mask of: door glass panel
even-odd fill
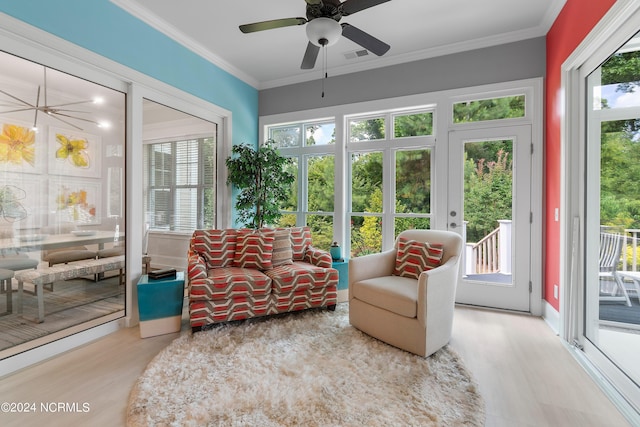
[[[109,271],[100,276],[78,276],[85,264],[102,255],[123,253],[126,227],[124,189],[126,185],[125,162],[126,119],[125,115],[126,97],[123,93],[0,51],[0,117],[0,268],[10,271],[13,276],[0,292],[0,359],[125,316],[125,286],[120,285],[119,270]],[[51,266],[65,270],[65,277],[39,286],[24,278],[24,296],[18,297],[18,280],[21,274]]]
[[[464,146],[464,223],[463,237],[466,241],[465,261],[463,274],[465,279],[502,284],[511,284],[512,245],[511,232],[513,204],[512,199],[513,176],[512,163],[513,144],[511,140],[467,141]]]
[[[640,115],[638,96],[638,85],[640,81],[640,69],[637,65],[640,58],[637,35],[588,76],[588,99],[587,107],[588,137],[586,186],[587,226],[585,239],[587,259],[585,263],[586,291],[585,336],[636,384],[640,382],[640,367],[635,356],[640,352],[640,269],[638,265],[638,240],[640,236]]]

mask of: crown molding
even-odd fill
[[[442,56],[514,42],[546,35],[560,11],[564,6],[567,0],[557,0],[547,11],[541,22],[538,26],[512,32],[461,42],[454,43],[399,55],[380,57],[364,58],[359,62],[343,66],[328,69],[329,76],[335,76],[354,73]],[[303,73],[267,81],[260,81],[232,65],[145,8],[133,2],[126,0],[109,0],[114,4],[182,45],[203,58],[255,88],[259,90],[263,90],[316,80],[320,78],[317,70],[308,71]]]
[[[548,32],[557,18],[567,1],[568,0],[557,0],[547,9],[546,13],[541,22],[540,26],[544,31],[545,35]]]
[[[165,35],[221,69],[234,76],[255,88],[259,88],[259,83],[256,79],[235,67],[174,27],[147,9],[132,2],[125,0],[109,0],[114,4],[141,21]]]

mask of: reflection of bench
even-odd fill
[[[35,322],[40,323],[44,321],[44,309],[43,286],[54,283],[55,281],[68,280],[80,277],[89,276],[114,270],[119,270],[119,285],[124,284],[124,276],[123,271],[125,267],[125,263],[124,256],[111,257],[85,261],[77,264],[59,264],[49,267],[33,270],[16,272],[15,277],[18,281],[18,313],[22,314],[23,305],[22,301],[23,293],[23,282],[31,282],[35,287],[38,305],[38,316]]]

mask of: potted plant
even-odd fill
[[[286,169],[292,163],[292,159],[280,155],[273,140],[269,140],[256,149],[246,144],[237,145],[232,147],[232,155],[225,160],[228,171],[227,184],[231,184],[240,190],[235,205],[238,215],[238,222],[249,228],[258,229],[266,225],[273,225],[281,216],[280,205],[288,196],[287,192],[296,177]]]

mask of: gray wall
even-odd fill
[[[325,98],[321,97],[321,81],[317,80],[259,91],[259,112],[260,116],[366,101],[473,86],[531,78],[544,77],[546,64],[546,46],[544,36],[517,42],[438,57],[361,72],[330,77],[325,83]]]

